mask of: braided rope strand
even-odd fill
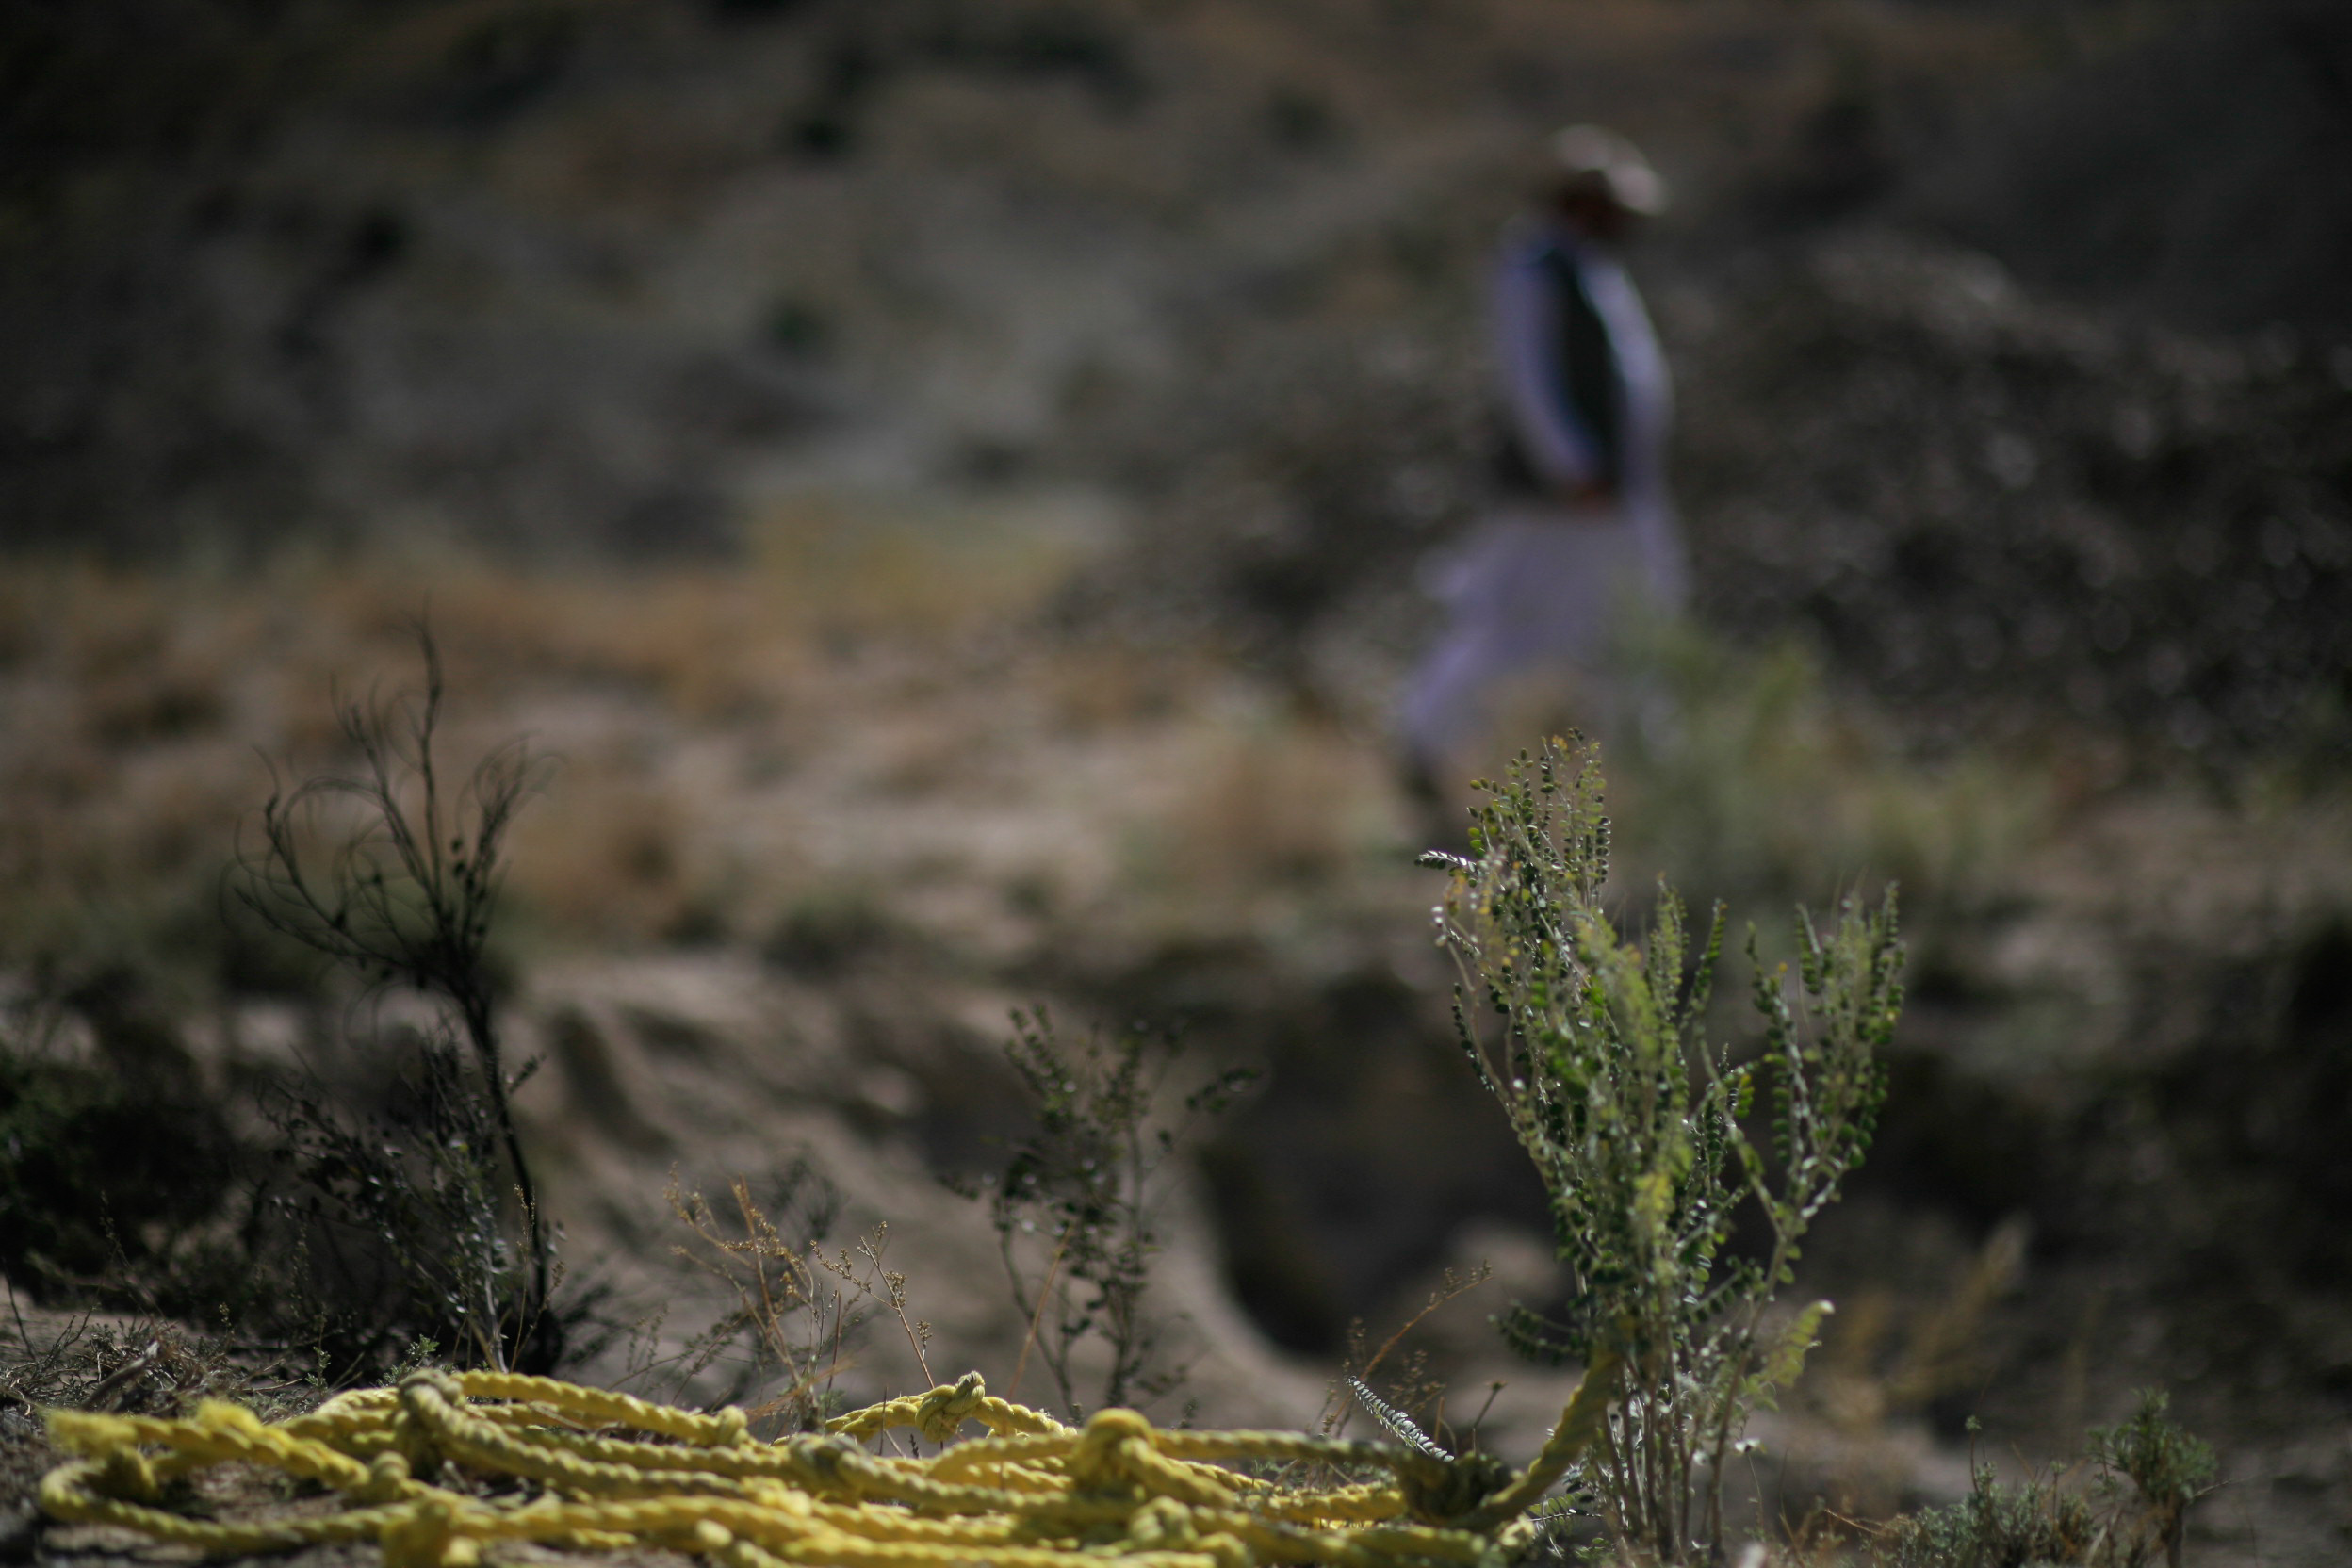
[[[237,1405],[209,1400],[183,1420],[49,1411],[52,1442],[74,1457],[42,1478],[39,1504],[55,1521],[112,1526],[219,1560],[375,1541],[390,1568],[478,1568],[487,1543],[520,1540],[587,1552],[654,1546],[693,1554],[719,1568],[1103,1568],[1107,1557],[1123,1568],[1501,1568],[1528,1533],[1521,1519],[1590,1447],[1613,1368],[1595,1365],[1534,1464],[1515,1475],[1489,1456],[1426,1454],[1395,1446],[1288,1432],[1163,1430],[1133,1410],[1099,1411],[1080,1429],[988,1394],[979,1374],[835,1418],[824,1433],[759,1442],[739,1408],[701,1413],[547,1379],[491,1372],[416,1372],[396,1386],[343,1394],[310,1413],[270,1425]],[[161,1505],[172,1482],[217,1464],[251,1465],[318,1484],[343,1505],[333,1512],[248,1519],[194,1518]],[[928,1457],[883,1458],[859,1446],[891,1429],[910,1429],[941,1450]],[[1304,1463],[1343,1478],[1327,1485],[1281,1485],[1230,1465]],[[988,1435],[957,1441],[967,1421]]]

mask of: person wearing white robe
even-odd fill
[[[1487,735],[1494,695],[1514,678],[1578,673],[1591,681],[1628,612],[1677,613],[1688,599],[1688,571],[1662,470],[1672,400],[1668,371],[1642,302],[1614,251],[1637,221],[1663,209],[1663,187],[1630,142],[1594,126],[1562,131],[1552,143],[1559,170],[1547,207],[1508,229],[1493,282],[1493,327],[1514,498],[1483,520],[1462,546],[1433,564],[1429,585],[1448,611],[1446,627],[1407,684],[1399,715],[1409,771],[1418,780],[1435,780]]]

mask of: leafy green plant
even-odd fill
[[[2168,1419],[2168,1397],[2159,1390],[2141,1390],[2133,1415],[2115,1428],[2091,1429],[2083,1457],[2092,1473],[2087,1491],[2067,1485],[2064,1477],[2033,1476],[2018,1483],[2001,1483],[1990,1465],[1972,1465],[1971,1493],[1957,1504],[1892,1520],[1877,1532],[1873,1556],[1882,1568],[2025,1568],[2039,1563],[2064,1568],[2150,1568],[2160,1553],[2169,1568],[2180,1568],[2188,1511],[2215,1486],[2218,1467],[2211,1447]]]
[[[1663,886],[1643,943],[1622,938],[1604,905],[1610,838],[1595,749],[1552,741],[1533,760],[1523,756],[1473,810],[1470,857],[1429,856],[1453,875],[1438,915],[1438,935],[1464,976],[1455,1011],[1462,1047],[1539,1169],[1550,1197],[1558,1254],[1572,1269],[1576,1302],[1561,1323],[1515,1308],[1503,1326],[1515,1348],[1548,1360],[1616,1363],[1605,1420],[1585,1476],[1621,1560],[1683,1564],[1722,1547],[1723,1467],[1751,1413],[1796,1375],[1830,1304],[1774,1315],[1807,1228],[1866,1151],[1884,1086],[1875,1059],[1900,1012],[1902,952],[1891,896],[1874,911],[1848,905],[1829,934],[1800,914],[1795,984],[1749,947],[1762,1049],[1749,1060],[1707,1040],[1708,1007],[1725,924],[1720,906],[1694,942],[1679,900]],[[1727,1248],[1742,1212],[1754,1215],[1771,1239],[1761,1259]],[[1772,1110],[1772,1130],[1760,1147],[1744,1126],[1760,1089]]]
[[[1093,1341],[1105,1357],[1096,1409],[1163,1396],[1184,1382],[1183,1368],[1155,1366],[1164,1327],[1148,1309],[1152,1265],[1160,1246],[1153,1215],[1157,1173],[1177,1147],[1184,1120],[1226,1110],[1254,1075],[1246,1069],[1219,1072],[1183,1100],[1184,1119],[1172,1124],[1153,1117],[1159,1094],[1180,1054],[1177,1040],[1132,1032],[1108,1042],[1097,1033],[1073,1052],[1060,1044],[1044,1010],[1017,1015],[1005,1055],[1035,1102],[1036,1126],[1000,1173],[960,1186],[968,1197],[987,1196],[1014,1301],[1030,1326],[1006,1396],[1016,1394],[1032,1355],[1045,1366],[1068,1413],[1082,1416],[1080,1347]]]
[[[2087,1457],[2099,1472],[2098,1489],[2114,1510],[2110,1537],[2116,1542],[2116,1561],[2136,1566],[2160,1545],[2170,1568],[2180,1568],[2188,1511],[2218,1485],[2218,1462],[2212,1448],[2168,1418],[2169,1397],[2160,1390],[2143,1389],[2132,1417],[2114,1428],[2091,1430]]]
[[[424,1033],[413,1080],[422,1110],[394,1131],[416,1130],[414,1149],[390,1151],[312,1103],[299,1102],[290,1130],[310,1156],[305,1175],[312,1191],[339,1200],[344,1219],[387,1242],[395,1258],[414,1258],[420,1247],[439,1256],[430,1272],[449,1292],[458,1346],[492,1364],[544,1371],[562,1356],[563,1324],[552,1312],[553,1251],[510,1103],[522,1074],[509,1075],[498,1029],[496,975],[487,950],[506,831],[542,769],[518,742],[495,750],[453,791],[434,752],[447,693],[442,665],[430,632],[419,627],[424,693],[335,703],[337,728],[361,763],[357,776],[321,776],[273,793],[260,811],[257,841],[241,844],[227,891],[264,926],[383,985],[403,984],[441,1004],[445,1025]]]
[[[2081,1564],[2099,1535],[2091,1509],[2080,1495],[2064,1490],[2051,1478],[2035,1476],[2015,1484],[1999,1483],[1991,1464],[1973,1465],[1970,1494],[1955,1505],[1893,1520],[1879,1532],[1872,1554],[1882,1568],[2026,1568],[2034,1564]]]

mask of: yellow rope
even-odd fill
[[[760,1443],[739,1409],[703,1414],[545,1379],[487,1372],[412,1374],[396,1387],[344,1394],[309,1414],[269,1425],[239,1406],[208,1400],[185,1421],[51,1410],[51,1440],[74,1457],[44,1477],[39,1501],[54,1520],[113,1526],[220,1559],[373,1540],[390,1568],[475,1568],[487,1543],[521,1540],[582,1551],[654,1546],[700,1556],[719,1568],[1263,1568],[1282,1562],[1345,1568],[1498,1568],[1530,1539],[1526,1513],[1592,1444],[1613,1367],[1596,1364],[1533,1466],[1517,1475],[1486,1455],[1446,1460],[1390,1446],[1283,1432],[1161,1429],[1132,1410],[1102,1410],[1079,1429],[988,1395],[979,1374],[836,1418],[825,1432]],[[189,1517],[161,1505],[175,1480],[224,1462],[261,1466],[325,1488],[343,1505],[333,1512],[239,1520]],[[909,1428],[942,1450],[926,1458],[883,1458],[859,1446],[891,1428]],[[1231,1466],[1310,1465],[1328,1484],[1283,1484]],[[990,1435],[956,1442],[967,1420]]]

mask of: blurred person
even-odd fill
[[[1575,679],[1590,699],[1608,701],[1598,666],[1625,613],[1674,614],[1687,599],[1687,567],[1664,482],[1663,457],[1671,413],[1669,374],[1642,303],[1616,256],[1621,244],[1666,204],[1662,182],[1629,140],[1597,126],[1570,126],[1551,139],[1552,167],[1539,210],[1516,219],[1506,231],[1493,283],[1493,333],[1505,418],[1504,500],[1457,549],[1430,563],[1428,584],[1447,611],[1446,628],[1408,681],[1399,715],[1409,781],[1428,796],[1488,733],[1501,688],[1526,678]]]

